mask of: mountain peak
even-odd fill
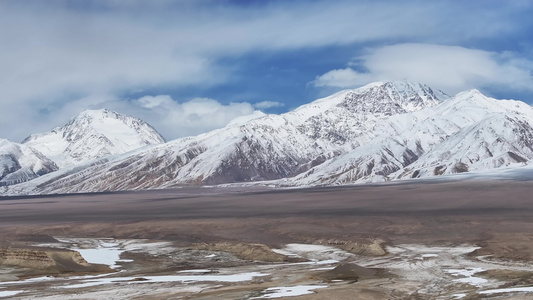
[[[120,120],[120,119],[124,120],[130,118],[137,119],[137,118],[124,115],[110,110],[106,108],[100,109],[87,109],[78,114],[78,115],[71,118],[69,122],[74,122],[77,120],[94,120],[115,119]]]
[[[471,90],[464,91],[459,93],[450,100],[455,105],[461,107],[467,107],[465,106],[474,107],[490,108],[493,110],[501,106],[504,100],[497,100],[493,98],[486,96],[476,89],[469,89]]]
[[[22,142],[33,147],[56,162],[61,168],[77,163],[103,157],[107,155],[121,154],[148,145],[163,143],[165,140],[152,126],[137,118],[123,115],[107,109],[100,109],[96,110],[86,110],[74,117],[64,126],[55,128],[51,132],[31,135]]]
[[[261,111],[257,110],[254,110],[252,114],[238,117],[230,121],[227,125],[228,126],[237,126],[244,125],[249,122],[256,119],[266,116],[266,114]]]
[[[76,116],[74,118],[82,117],[85,116],[94,117],[103,116],[114,115],[118,115],[118,113],[112,111],[107,109],[108,108],[102,108],[100,109],[88,109],[84,110]]]
[[[456,97],[467,98],[475,97],[479,96],[486,97],[485,95],[481,93],[478,89],[471,89],[469,90],[463,91],[457,94]]]
[[[435,91],[426,85],[405,81],[394,81],[392,82],[379,82],[371,83],[347,93],[345,99],[341,105],[354,112],[378,114],[388,116],[396,114],[416,111],[428,107],[434,106],[450,96],[439,90]]]
[[[384,89],[393,92],[406,94],[410,94],[416,93],[425,98],[433,98],[439,100],[443,100],[451,97],[439,89],[435,90],[425,84],[420,83],[406,80],[401,81],[379,81],[370,83],[359,88],[354,91],[365,92],[371,89]]]
[[[308,104],[303,105],[284,115],[284,117],[297,125],[323,114],[327,111],[335,110],[335,114],[340,113],[339,110],[348,110],[352,115],[369,114],[388,116],[401,113],[410,112],[437,105],[442,101],[450,97],[445,93],[439,90],[434,90],[428,86],[423,84],[406,81],[378,81],[370,83],[358,88],[343,90],[327,97],[316,100]]]

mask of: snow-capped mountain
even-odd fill
[[[405,82],[378,82],[353,90],[346,90],[318,100],[281,115],[265,115],[259,112],[250,117],[236,119],[225,127],[208,133],[144,147],[123,154],[109,155],[90,162],[73,165],[24,183],[8,187],[8,193],[60,193],[162,188],[184,185],[205,185],[259,181],[281,186],[328,185],[396,180],[459,173],[528,164],[533,158],[533,107],[519,101],[492,99],[475,90],[466,91],[450,98],[445,94],[423,85]]]
[[[286,113],[285,117],[298,126],[299,131],[305,134],[314,140],[324,140],[339,145],[348,144],[349,148],[356,147],[369,141],[381,133],[376,130],[376,124],[393,115],[416,111],[426,107],[431,107],[450,97],[438,89],[436,91],[425,85],[407,82],[375,82],[354,90],[345,90],[326,98],[321,99],[300,107],[292,112]]]
[[[293,177],[368,142],[384,133],[376,128],[379,123],[394,115],[415,111],[441,103],[447,96],[424,85],[402,82],[378,82],[353,90],[346,90],[303,106],[291,112],[280,115],[259,115],[254,118],[232,122],[224,128],[194,137],[181,139],[131,152],[123,156],[109,157],[91,166],[73,168],[58,172],[56,180],[51,175],[41,180],[46,180],[44,192],[68,192],[155,188],[189,184],[213,184],[277,179]]]
[[[404,176],[417,177],[423,177],[472,171],[484,170],[515,165],[516,166],[524,165],[533,158],[533,108],[522,102],[510,100],[498,100],[484,96],[476,89],[459,94],[453,99],[435,110],[435,116],[447,116],[449,120],[455,120],[456,126],[463,125],[456,133],[446,139],[436,147],[422,156],[414,163],[404,170],[403,174],[395,174],[394,178],[400,178]]]
[[[30,135],[22,143],[36,149],[44,155],[53,160],[61,168],[112,155],[125,153],[144,146],[163,143],[165,142],[162,136],[151,126],[138,118],[122,115],[106,109],[86,110],[70,120],[65,126],[54,128],[51,132]]]
[[[0,139],[0,186],[5,186],[25,182],[37,177],[57,170],[58,168],[54,162],[50,160],[34,149],[28,146],[15,143],[5,139]]]
[[[522,166],[533,158],[533,108],[523,102],[510,100],[498,100],[484,96],[477,89],[461,93],[439,105],[411,113],[395,115],[381,122],[375,129],[381,133],[376,139],[327,161],[320,165],[291,179],[289,185],[320,185],[343,184],[357,182],[372,182],[433,176],[489,169],[508,166]]]

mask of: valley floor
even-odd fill
[[[188,188],[156,191],[0,198],[0,249],[10,249],[11,261],[3,260],[0,250],[0,297],[20,299],[189,299],[266,299],[271,298],[324,299],[526,299],[533,296],[533,184],[529,181],[464,180],[445,182],[415,182],[344,187],[274,190],[249,190],[222,188]],[[88,264],[81,267],[75,256],[58,258],[57,249],[78,251]],[[53,264],[44,266],[43,257],[48,255]]]

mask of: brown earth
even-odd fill
[[[477,253],[512,259],[533,260],[533,186],[532,182],[506,181],[482,181],[470,180],[459,182],[381,184],[345,187],[255,191],[217,188],[189,188],[155,191],[0,198],[0,236],[2,241],[19,244],[29,241],[43,241],[53,236],[135,238],[169,240],[185,246],[199,243],[240,242],[261,244],[278,247],[286,243],[300,242],[333,245],[358,254],[373,255],[385,255],[382,245],[389,243],[411,243],[428,244],[451,243],[473,243],[483,246]]]
[[[194,244],[189,248],[193,249],[198,250],[221,251],[233,253],[241,259],[246,260],[258,261],[267,262],[296,262],[302,260],[293,259],[289,259],[287,256],[279,254],[271,250],[270,248],[263,244],[236,243],[221,242],[217,243],[204,243]]]
[[[226,188],[189,188],[151,191],[16,197],[0,197],[0,245],[6,249],[26,249],[31,244],[55,242],[54,237],[82,237],[161,240],[199,251],[224,251],[233,253],[241,259],[253,261],[280,262],[289,259],[270,250],[291,243],[317,244],[334,246],[359,255],[380,257],[386,254],[386,245],[409,244],[437,245],[474,244],[482,247],[472,255],[491,255],[495,258],[531,262],[533,257],[533,184],[528,181],[489,181],[470,180],[449,182],[435,181],[325,188],[270,190]],[[353,293],[357,293],[359,299],[380,299],[390,297],[376,289],[366,289],[362,285],[341,284],[322,290],[316,290],[316,294],[300,297],[304,299],[352,299]],[[364,279],[377,285],[387,285],[390,279],[382,278],[381,270],[368,269],[352,264],[347,264],[318,276],[325,280],[340,278]],[[520,273],[491,271],[484,274],[488,277],[505,280],[511,284],[531,284],[531,272]],[[228,298],[234,292],[240,295],[251,287],[228,287]],[[223,290],[202,294],[205,299],[218,299]],[[178,269],[186,265],[180,261],[169,267]],[[137,258],[140,254],[126,252],[125,257]],[[149,265],[155,263],[148,257],[142,260]],[[256,289],[261,290],[262,283],[257,283]]]
[[[317,275],[318,278],[330,281],[335,280],[340,280],[357,281],[363,279],[377,278],[381,277],[384,271],[379,269],[373,268],[366,268],[353,263],[342,263],[333,269],[322,273]]]
[[[42,275],[46,275],[67,273],[74,274],[105,273],[113,271],[108,266],[102,265],[95,265],[87,263],[79,252],[65,249],[34,247],[24,246],[26,247],[0,247],[0,266],[7,266],[16,267],[22,271],[18,274],[20,278]]]

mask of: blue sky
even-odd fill
[[[31,133],[44,132],[63,124],[84,109],[107,108],[139,117],[153,125],[168,139],[196,134],[224,126],[233,118],[261,110],[267,113],[281,113],[342,89],[358,87],[373,81],[406,79],[427,84],[451,94],[474,87],[495,98],[514,98],[533,104],[533,1],[297,1],[221,1],[209,0],[143,1],[139,0],[79,1],[0,1],[0,137],[20,141]]]

